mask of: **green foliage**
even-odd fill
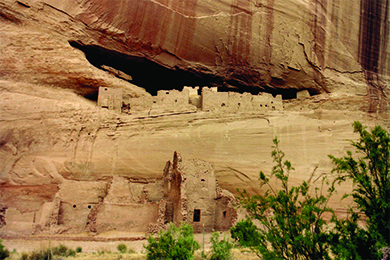
[[[126,253],[127,251],[127,246],[124,244],[119,244],[117,247],[118,251],[121,253]]]
[[[238,242],[239,245],[245,247],[256,247],[259,243],[260,245],[260,236],[259,232],[257,228],[249,218],[247,218],[247,219],[239,221],[235,226],[230,229],[231,233],[231,237]]]
[[[82,251],[82,247],[76,247],[76,253],[81,253]]]
[[[21,258],[21,260],[44,260],[57,259],[57,257],[75,257],[76,255],[76,251],[72,250],[61,244],[57,247],[55,247],[51,250],[47,249],[46,250],[34,251],[28,254],[29,253],[22,253]]]
[[[239,243],[248,245],[260,256],[264,259],[330,259],[329,250],[329,243],[330,233],[326,230],[327,224],[323,217],[324,213],[334,213],[326,204],[335,189],[329,189],[326,196],[322,195],[322,192],[326,179],[322,179],[321,189],[317,188],[312,191],[308,182],[304,181],[298,186],[290,187],[288,182],[290,173],[294,169],[289,161],[283,160],[285,155],[279,148],[279,142],[275,137],[272,155],[275,165],[272,169],[271,177],[267,177],[263,172],[260,172],[260,185],[262,189],[266,188],[264,194],[251,196],[244,190],[241,194],[240,203],[250,214],[252,218],[258,220],[261,225],[257,230],[256,241],[251,243],[243,242],[247,239],[238,239]],[[279,184],[280,190],[274,189],[270,184],[270,178],[274,177]],[[243,233],[243,228],[252,228],[251,224],[245,223],[243,227],[238,229]]]
[[[185,260],[188,259],[193,259],[195,250],[200,248],[199,244],[195,241],[193,233],[193,229],[191,225],[184,223],[178,229],[172,222],[166,232],[161,231],[158,235],[158,239],[151,236],[147,237],[148,245],[144,246],[146,250],[147,254],[147,259]]]
[[[211,251],[210,260],[228,260],[232,259],[231,250],[233,248],[233,244],[227,239],[226,238],[220,239],[219,237],[219,233],[217,232],[213,232],[212,237],[211,236],[210,241],[212,245]]]
[[[134,249],[130,248],[128,250],[129,255],[130,254],[135,254],[136,252]]]
[[[7,250],[3,244],[2,246],[2,240],[0,240],[0,260],[4,259],[10,256],[10,253],[8,249]]]
[[[366,220],[367,227],[363,229],[357,225],[358,215],[351,209],[351,216],[346,220],[334,220],[337,232],[333,238],[334,241],[338,242],[339,246],[335,248],[335,253],[340,255],[347,259],[381,259],[381,254],[378,249],[390,244],[390,177],[389,173],[390,165],[390,137],[388,132],[381,127],[377,126],[369,132],[360,122],[354,122],[354,132],[359,133],[360,137],[357,142],[351,141],[352,145],[356,148],[357,153],[361,155],[360,158],[355,159],[352,152],[348,151],[346,156],[339,158],[333,156],[329,156],[332,160],[335,166],[333,171],[338,173],[335,183],[341,183],[347,180],[352,180],[354,185],[352,193],[347,195],[352,197],[357,206],[357,209],[364,213],[368,219]]]
[[[49,260],[53,259],[52,255],[50,252],[50,250],[41,250],[39,251],[34,251],[28,254],[27,253],[23,253],[21,257],[21,259],[26,260]]]

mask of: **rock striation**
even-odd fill
[[[105,0],[0,0],[0,225],[2,234],[30,234],[51,223],[63,223],[58,232],[102,231],[134,225],[134,230],[145,230],[126,220],[120,208],[125,204],[144,203],[151,208],[140,208],[140,214],[145,216],[145,224],[158,221],[158,215],[166,210],[166,205],[156,205],[147,201],[158,201],[158,188],[150,186],[157,194],[143,193],[144,179],[157,179],[173,151],[180,151],[187,157],[207,161],[212,165],[220,187],[236,194],[236,187],[253,193],[260,191],[256,182],[259,170],[269,172],[273,165],[270,155],[273,137],[281,139],[281,148],[296,169],[290,179],[294,183],[309,179],[314,173],[313,181],[325,174],[331,178],[332,166],[326,155],[342,156],[350,147],[348,139],[356,138],[351,126],[354,119],[370,126],[377,124],[389,128],[389,1],[291,0],[222,0],[218,1],[134,0],[113,1]],[[345,184],[330,204],[341,215],[349,201],[339,202],[343,193],[350,191],[351,186]],[[97,104],[98,88],[115,90],[102,103]],[[174,104],[177,97],[182,97],[183,86],[191,86],[178,106]],[[63,211],[80,213],[81,219],[72,219],[71,214],[57,214],[62,207]],[[205,89],[205,99],[191,91]],[[257,105],[267,105],[267,109],[245,109]],[[223,92],[220,96],[210,90],[216,87]],[[126,107],[126,113],[119,113],[124,106],[122,102],[132,105]],[[119,220],[116,227],[111,224],[110,218]],[[157,212],[153,217],[146,215],[149,211]],[[192,218],[197,208],[191,208]],[[151,114],[144,107],[153,108]],[[275,99],[278,106],[272,109]]]
[[[24,46],[32,45],[31,56],[37,51],[49,56],[61,57],[64,53],[78,53],[68,43],[84,52],[89,62],[97,68],[123,79],[123,74],[126,81],[116,82],[117,87],[129,87],[128,80],[154,94],[160,89],[159,84],[164,83],[173,88],[180,88],[185,85],[215,85],[253,92],[265,91],[290,97],[299,90],[308,90],[311,95],[336,92],[368,94],[371,112],[387,109],[387,100],[389,71],[389,37],[388,33],[389,7],[388,0],[381,0],[374,3],[364,0],[342,3],[338,0],[325,1],[321,0],[300,1],[264,0],[242,1],[238,0],[204,1],[129,0],[113,3],[107,0],[60,1],[56,0],[35,1],[31,0],[22,1],[2,0],[2,21],[6,21],[25,33],[18,33],[20,44]],[[96,91],[99,84],[110,83],[99,79],[103,72],[91,69],[94,73],[80,77],[80,69],[75,69],[75,75],[68,75],[63,83],[52,74],[64,76],[60,71],[51,71],[55,64],[40,64],[35,57],[28,62],[19,57],[24,64],[34,61],[35,68],[45,73],[46,77],[37,80],[50,84],[65,83],[71,88],[75,88],[81,93]],[[40,33],[36,32],[25,38],[26,24],[39,29]],[[75,63],[76,57],[67,57],[65,68]],[[12,67],[1,71],[5,74],[16,74]],[[1,64],[12,63],[12,54],[10,58]],[[11,34],[4,32],[3,38],[9,38]],[[59,41],[48,39],[49,35]],[[35,47],[38,43],[43,49]],[[155,77],[149,76],[152,71]]]

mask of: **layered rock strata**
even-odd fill
[[[291,176],[292,185],[307,180],[314,174],[312,180],[331,173],[332,167],[327,155],[341,156],[351,147],[348,140],[357,138],[350,125],[357,119],[370,126],[378,124],[389,127],[388,99],[389,87],[388,0],[343,2],[336,0],[321,1],[317,0],[303,1],[273,0],[240,1],[236,0],[204,1],[131,0],[126,1],[82,0],[59,1],[55,0],[0,0],[0,224],[4,233],[34,232],[31,223],[38,225],[59,221],[70,226],[68,230],[84,230],[86,223],[50,213],[62,207],[66,210],[78,212],[88,221],[89,231],[112,228],[110,223],[98,224],[100,214],[120,220],[123,216],[110,206],[99,206],[103,198],[118,204],[142,200],[141,195],[129,200],[107,190],[106,184],[112,179],[112,185],[123,194],[142,193],[139,189],[123,190],[133,179],[157,179],[172,152],[178,150],[189,157],[202,159],[212,164],[220,186],[234,193],[237,187],[253,193],[260,192],[256,181],[260,170],[268,173],[273,165],[270,155],[273,137],[281,139],[281,148],[297,170]],[[123,92],[127,99],[152,100],[159,90],[181,89],[185,86],[213,86],[257,95],[259,91],[283,95],[282,110],[241,111],[237,110],[200,111],[196,113],[154,114],[121,113],[97,106],[96,100],[99,87],[109,87]],[[58,195],[64,187],[76,187],[87,190],[97,190],[90,201],[74,201],[65,196],[62,203]],[[350,184],[338,187],[338,194],[329,203],[339,214],[343,214],[348,201],[339,202],[342,194],[351,190]],[[154,205],[152,211],[163,213],[164,205]],[[7,213],[11,220],[4,226]],[[192,99],[199,106],[201,101]]]

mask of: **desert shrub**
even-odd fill
[[[52,255],[50,251],[51,250],[41,250],[39,251],[34,251],[28,254],[22,254],[22,259],[27,260],[49,260],[53,259]]]
[[[76,253],[81,253],[82,251],[82,247],[76,247]]]
[[[58,247],[54,247],[52,250],[52,255],[55,256],[70,257],[74,257],[76,255],[76,251],[70,249],[64,245],[60,244]]]
[[[76,251],[68,248],[62,244],[57,247],[52,248],[52,250],[46,249],[47,250],[34,251],[30,253],[22,253],[20,260],[45,260],[56,259],[59,257],[75,257],[76,255]]]
[[[126,253],[127,251],[127,246],[124,244],[120,244],[117,246],[117,250],[121,253]]]
[[[130,254],[135,254],[136,252],[134,249],[130,248],[128,250],[129,255]]]
[[[260,172],[260,186],[264,193],[251,196],[245,190],[241,192],[240,205],[248,210],[250,218],[258,220],[262,228],[257,228],[258,233],[255,232],[253,225],[247,222],[233,228],[236,232],[239,243],[241,238],[241,244],[249,246],[257,255],[263,259],[330,259],[329,241],[330,235],[327,230],[327,224],[323,217],[324,213],[334,213],[327,205],[330,198],[334,190],[331,186],[327,191],[325,196],[322,193],[326,183],[326,178],[322,179],[321,188],[310,189],[310,183],[303,181],[299,186],[289,186],[289,173],[294,170],[290,162],[284,159],[285,154],[279,149],[279,141],[275,137],[272,155],[275,165],[272,169],[271,175],[268,177],[262,172]],[[249,237],[245,237],[244,233],[248,228],[254,234],[256,234],[252,242]],[[279,191],[270,185],[270,178],[275,178],[278,183]]]
[[[177,260],[181,260],[194,259],[194,252],[201,246],[195,241],[193,233],[193,229],[191,225],[184,223],[181,224],[180,228],[176,227],[172,222],[166,231],[160,231],[157,239],[151,236],[147,237],[148,245],[144,246],[146,250],[147,254],[147,259],[156,259]]]
[[[0,240],[0,258],[1,260],[6,258],[10,256],[10,254],[9,250],[5,248],[6,247],[2,244],[2,240]]]
[[[228,260],[232,259],[231,250],[233,248],[233,244],[226,238],[221,239],[219,238],[219,234],[218,232],[214,232],[211,237],[210,241],[212,245],[211,250],[210,260]]]
[[[333,171],[337,173],[336,183],[342,183],[349,179],[353,181],[353,192],[344,196],[345,197],[351,196],[358,210],[364,213],[367,218],[366,223],[366,227],[362,228],[356,223],[359,219],[359,212],[352,208],[349,209],[350,215],[346,220],[342,220],[334,219],[336,230],[333,240],[336,246],[333,249],[334,253],[345,259],[381,259],[383,253],[379,250],[390,245],[390,149],[390,136],[388,132],[379,126],[374,127],[371,131],[367,131],[365,127],[359,122],[354,122],[354,132],[359,133],[360,137],[357,142],[351,141],[352,146],[356,148],[357,154],[361,155],[359,158],[355,159],[351,151],[347,151],[347,155],[341,158],[330,156],[335,166]]]
[[[240,246],[247,247],[253,247],[257,246],[260,242],[260,236],[259,232],[257,228],[249,218],[246,218],[248,219],[238,221],[235,226],[230,228],[231,236],[232,238],[237,241]]]
[[[20,258],[20,260],[28,260],[29,258],[29,257],[28,253],[24,252],[22,252]]]

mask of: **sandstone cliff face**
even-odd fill
[[[13,231],[19,232],[17,227],[30,226],[45,212],[45,206],[55,207],[55,195],[63,181],[105,182],[114,175],[129,178],[156,178],[161,176],[164,165],[174,151],[180,151],[186,158],[197,158],[210,162],[213,166],[221,187],[235,192],[236,187],[258,192],[257,180],[259,170],[269,172],[273,164],[270,156],[272,140],[276,134],[281,141],[281,147],[296,168],[292,182],[307,180],[315,170],[315,177],[330,173],[332,166],[327,158],[328,153],[339,157],[350,147],[347,139],[354,139],[351,124],[355,119],[369,125],[380,124],[389,127],[388,99],[389,85],[388,0],[342,2],[338,0],[316,1],[261,0],[251,1],[228,0],[212,1],[132,0],[124,1],[84,0],[56,1],[0,0],[0,207],[7,207],[7,212],[16,218]],[[304,99],[283,101],[284,111],[229,113],[198,112],[172,115],[122,114],[96,107],[96,92],[100,86],[120,88],[130,97],[149,96],[160,89],[180,88],[184,85],[215,85],[229,89],[256,92],[260,90],[282,95],[286,98],[294,97],[297,91],[307,89],[312,96]],[[342,210],[337,196],[331,203],[337,210]],[[350,190],[350,186],[340,187],[339,195]]]
[[[107,0],[60,1],[56,0],[35,1],[31,0],[21,1],[3,0],[2,18],[20,25],[27,21],[37,27],[49,31],[49,35],[61,36],[63,47],[53,46],[59,53],[47,53],[58,56],[69,48],[65,41],[71,41],[72,45],[84,51],[92,64],[98,67],[105,65],[130,73],[135,84],[148,88],[152,92],[159,88],[157,83],[166,84],[168,88],[182,87],[183,83],[204,85],[215,84],[253,91],[265,90],[274,93],[284,93],[286,97],[296,90],[308,89],[311,94],[330,92],[349,92],[372,95],[372,106],[370,110],[374,111],[386,105],[382,92],[388,92],[389,62],[389,37],[388,32],[389,0],[383,0],[372,3],[366,0],[342,3],[338,0],[314,0],[306,1],[264,0],[242,1],[237,0],[205,1],[188,1],[144,0],[112,2]],[[65,82],[80,89],[89,88],[99,83],[90,76],[82,82]],[[158,77],[154,81],[145,70],[152,71]],[[41,39],[43,45],[57,44]],[[78,79],[74,77],[68,77],[69,81]],[[35,42],[24,38],[29,43]]]

